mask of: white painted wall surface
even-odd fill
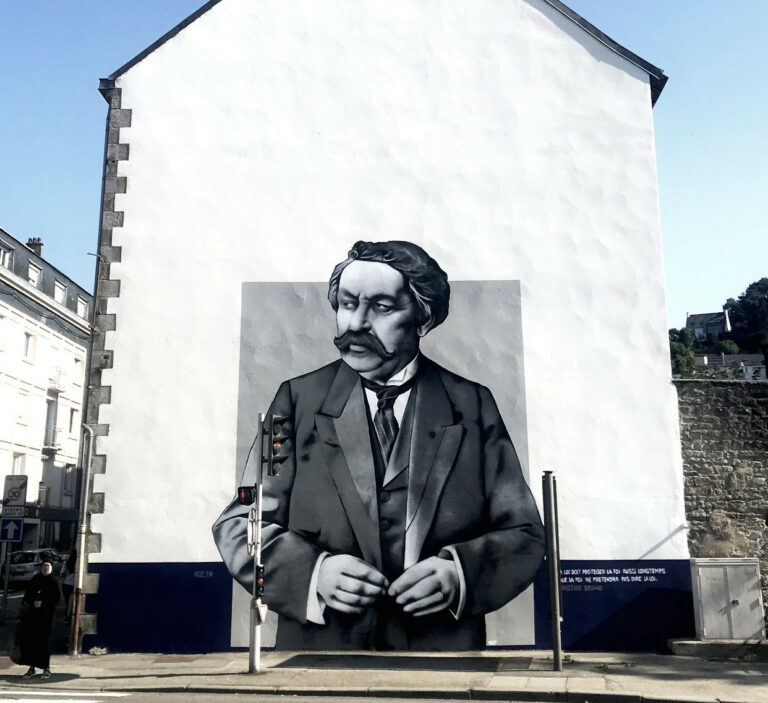
[[[128,178],[127,194],[115,197],[126,224],[113,232],[113,244],[122,246],[122,263],[112,265],[112,277],[121,280],[121,296],[108,302],[118,326],[105,345],[115,351],[115,369],[104,371],[103,383],[112,387],[112,404],[101,407],[100,422],[110,423],[110,436],[98,439],[97,452],[107,454],[107,474],[96,477],[96,490],[106,492],[106,512],[93,518],[93,530],[103,533],[103,551],[91,561],[131,562],[218,560],[209,527],[230,497],[235,466],[241,283],[261,281],[324,281],[355,239],[408,239],[425,247],[454,280],[520,280],[529,460],[536,495],[542,469],[558,471],[563,559],[687,557],[676,397],[670,380],[652,115],[647,75],[592,38],[541,0],[291,0],[224,0],[118,79],[123,107],[133,110],[132,126],[120,133],[131,154],[118,173]]]

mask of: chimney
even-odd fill
[[[33,251],[37,256],[42,257],[42,252],[43,244],[42,240],[38,237],[30,237],[26,245],[29,249]]]

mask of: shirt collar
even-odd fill
[[[414,377],[418,369],[418,353],[407,365],[387,380],[385,385],[402,385]]]

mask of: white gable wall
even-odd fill
[[[113,244],[122,246],[122,263],[112,265],[112,278],[121,279],[121,295],[108,303],[118,325],[105,344],[115,352],[115,369],[104,371],[103,383],[112,387],[112,404],[101,407],[100,421],[111,426],[96,450],[107,455],[107,474],[97,477],[96,490],[106,491],[105,514],[93,517],[93,530],[103,533],[103,550],[92,562],[212,561],[218,558],[209,527],[232,495],[237,412],[241,283],[248,281],[324,281],[355,239],[407,239],[422,245],[455,280],[520,280],[531,486],[538,495],[540,471],[553,468],[558,474],[563,559],[676,558],[687,556],[676,399],[669,372],[652,114],[647,75],[540,0],[359,0],[354,3],[329,0],[224,0],[117,79],[123,107],[133,110],[131,127],[120,132],[131,153],[118,174],[128,178],[127,194],[116,196],[115,209],[125,212],[125,225],[113,231]]]

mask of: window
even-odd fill
[[[17,402],[17,422],[26,425],[28,422],[29,395],[25,392],[21,391],[18,395]]]
[[[58,393],[49,390],[46,400],[46,419],[44,439],[44,447],[56,446],[58,439],[56,430],[56,426],[58,413]]]
[[[23,552],[16,552],[12,554],[10,560],[11,564],[34,564],[35,560],[36,553],[32,551],[25,551]]]
[[[12,475],[23,475],[25,466],[25,454],[21,453],[14,453],[12,463]]]
[[[25,332],[24,337],[23,358],[28,361],[32,360],[34,356],[35,346],[35,338],[33,334],[29,332]]]
[[[78,385],[82,384],[83,380],[83,359],[76,357],[74,359],[74,369],[73,382]]]
[[[12,249],[5,244],[0,241],[0,266],[9,269],[11,268],[12,258]]]
[[[67,289],[66,285],[57,280],[56,280],[54,284],[54,299],[59,303],[66,306],[67,294]]]
[[[42,275],[42,268],[36,264],[30,261],[28,267],[28,279],[29,283],[36,287],[40,286]]]
[[[81,318],[87,319],[88,311],[88,304],[86,300],[78,295],[77,302],[77,313]]]
[[[72,435],[77,433],[78,427],[78,417],[79,413],[75,408],[71,408],[69,416],[69,433]]]
[[[75,465],[71,464],[67,464],[65,468],[63,486],[63,490],[64,494],[69,495],[74,494],[75,482]]]

